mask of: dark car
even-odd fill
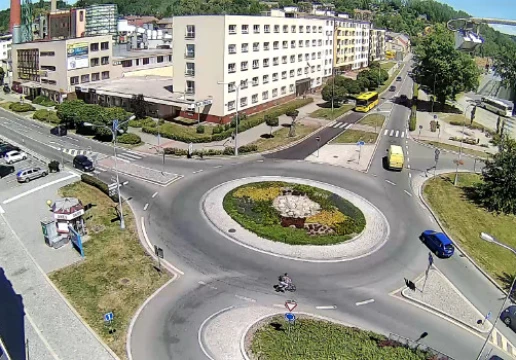
[[[60,125],[61,126],[57,126],[51,129],[50,132],[52,135],[59,136],[66,136],[67,134],[67,130],[66,126]]]
[[[10,144],[0,144],[0,157],[4,157],[6,153],[7,153],[11,151],[21,151],[21,149],[17,147]]]
[[[396,79],[396,81],[402,81],[402,77],[400,76],[399,75]]]
[[[425,230],[421,235],[421,239],[427,246],[431,251],[435,253],[438,257],[447,258],[451,257],[454,253],[454,247],[452,242],[444,233],[438,232],[431,230]]]
[[[396,86],[393,85],[389,87],[389,91],[392,91],[390,92],[396,91]]]
[[[514,331],[516,331],[516,305],[512,305],[508,307],[501,313],[500,318],[504,323]]]
[[[400,104],[404,105],[408,105],[408,99],[407,95],[402,94],[401,96],[400,94],[399,100]]]
[[[94,167],[92,162],[87,156],[83,155],[78,155],[74,157],[73,162],[73,167],[75,168],[83,171],[88,172],[94,171]]]
[[[0,165],[0,178],[2,178],[11,174],[14,173],[15,169],[14,166],[2,165]]]
[[[504,359],[496,355],[495,355],[491,357],[490,356],[489,360],[504,360]]]

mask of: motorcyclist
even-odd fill
[[[279,282],[280,286],[279,285],[280,290],[283,290],[289,286],[292,282],[291,278],[288,275],[288,273],[284,273],[286,274],[280,276],[279,278]]]

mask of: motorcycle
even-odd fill
[[[284,291],[294,292],[296,291],[296,287],[293,283],[289,283],[287,286],[283,286],[278,284],[276,285],[274,285],[274,289],[278,292],[286,292]]]

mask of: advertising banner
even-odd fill
[[[88,47],[88,43],[76,43],[72,44],[67,44],[67,69],[70,70],[85,68],[89,66],[88,52],[89,48]]]

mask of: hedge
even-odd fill
[[[35,109],[35,107],[30,104],[26,103],[22,103],[16,102],[18,103],[12,103],[9,107],[10,110],[17,112],[23,112],[34,111]]]
[[[148,117],[144,119],[140,119],[130,120],[128,124],[130,126],[128,127],[140,128],[144,126],[148,126],[151,127],[156,126],[156,121],[151,118],[152,117]],[[160,119],[160,124],[164,123],[162,122],[164,121]]]
[[[213,135],[193,133],[186,128],[165,124],[160,129],[161,136],[178,141],[189,143],[204,143],[224,140],[228,138],[233,134],[234,130],[231,126],[224,125],[220,125],[214,128]],[[268,110],[246,117],[239,122],[238,130],[240,133],[259,125],[265,121],[264,117],[268,115],[274,117],[278,117],[313,102],[313,98],[306,98],[304,99],[297,99],[285,104],[279,105]],[[141,131],[156,135],[158,132],[156,126],[143,126]]]
[[[35,119],[40,121],[47,122],[55,124],[60,124],[61,120],[54,111],[49,110],[45,109],[38,109],[33,115],[33,119]]]
[[[134,145],[139,144],[142,142],[140,136],[136,134],[130,133],[125,133],[117,137],[117,142],[123,144],[129,144]]]
[[[32,102],[35,104],[37,104],[48,107],[52,107],[56,105],[57,105],[57,103],[49,99],[48,97],[40,95],[41,96],[37,96]]]
[[[104,193],[109,197],[109,193],[108,184],[107,184],[101,180],[87,174],[82,174],[81,176],[81,180],[87,184],[88,184],[95,187]],[[119,202],[118,195],[116,194],[111,197],[110,198],[115,202]]]
[[[225,147],[224,150],[215,149],[201,150],[194,150],[191,156],[213,156],[230,155],[234,155],[234,147]],[[185,156],[189,155],[187,149],[175,148],[165,148],[164,150],[166,155]],[[250,144],[248,145],[244,145],[238,148],[241,154],[254,152],[258,150],[258,146],[254,144]]]

